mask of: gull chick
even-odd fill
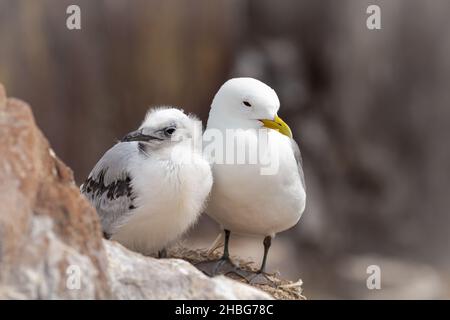
[[[132,250],[146,254],[158,253],[160,257],[165,256],[165,248],[175,241],[195,223],[202,211],[212,185],[212,176],[209,163],[203,157],[195,139],[201,139],[201,123],[194,116],[188,115],[177,109],[163,107],[149,111],[139,129],[128,134],[104,154],[81,187],[81,191],[94,206],[100,218],[105,237],[115,240]]]
[[[222,259],[199,265],[200,269],[210,275],[232,271],[239,274],[238,269],[229,261],[228,244],[230,233],[237,233],[261,236],[264,240],[264,254],[260,270],[256,274],[244,276],[252,283],[268,283],[268,279],[264,274],[267,256],[274,235],[296,225],[304,211],[306,198],[304,177],[299,147],[292,137],[292,132],[286,123],[277,115],[280,105],[278,97],[274,90],[262,82],[251,78],[235,78],[228,81],[222,86],[213,99],[205,134],[210,130],[221,131],[225,137],[225,130],[235,129],[235,135],[245,141],[249,149],[256,150],[255,146],[259,139],[258,130],[265,130],[268,136],[268,150],[274,150],[277,156],[278,168],[274,174],[265,175],[261,174],[261,163],[246,164],[213,163],[214,184],[206,212],[219,223],[225,232],[225,245]]]

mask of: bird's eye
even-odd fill
[[[176,130],[175,128],[171,127],[164,129],[164,134],[167,136],[171,136]]]
[[[243,101],[243,104],[248,107],[251,107],[251,104],[247,101]]]

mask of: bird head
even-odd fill
[[[195,137],[195,130],[200,129],[200,137],[201,135],[201,123],[195,116],[187,115],[181,110],[175,108],[165,107],[160,107],[149,110],[143,122],[138,130],[129,133],[120,141],[125,142],[137,141],[138,142],[147,148],[161,148],[166,146],[170,146]]]
[[[292,138],[292,132],[288,125],[277,115],[280,105],[278,97],[276,93],[272,88],[260,81],[252,78],[233,78],[224,83],[215,96],[212,103],[210,117],[208,121],[208,126],[218,126],[226,120],[228,128],[243,129],[255,129],[263,127],[275,130],[282,134]]]

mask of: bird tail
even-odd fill
[[[224,245],[223,232],[221,232],[216,238],[208,250],[207,253],[209,255],[214,252],[217,248],[222,247]]]

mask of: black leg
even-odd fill
[[[253,285],[257,284],[260,285],[268,285],[274,287],[276,287],[274,281],[269,278],[265,272],[268,253],[269,249],[270,249],[272,237],[270,236],[266,236],[263,241],[264,247],[264,254],[261,266],[259,270],[251,275],[245,277],[248,282]]]
[[[264,239],[263,243],[264,245],[264,254],[260,270],[257,272],[261,273],[264,273],[265,271],[267,258],[269,249],[270,249],[272,237],[270,236],[266,236]]]
[[[229,241],[231,232],[225,229],[225,238],[224,249],[222,257],[218,259],[210,261],[204,261],[196,264],[196,267],[202,271],[206,274],[210,276],[214,276],[219,274],[223,274],[234,273],[238,274],[238,269],[231,261],[229,257]]]
[[[163,250],[158,251],[158,258],[167,258],[167,252],[165,248],[161,249]]]
[[[225,233],[225,237],[224,250],[223,254],[222,259],[228,259],[229,257],[229,247],[230,231],[225,229],[224,231]]]

